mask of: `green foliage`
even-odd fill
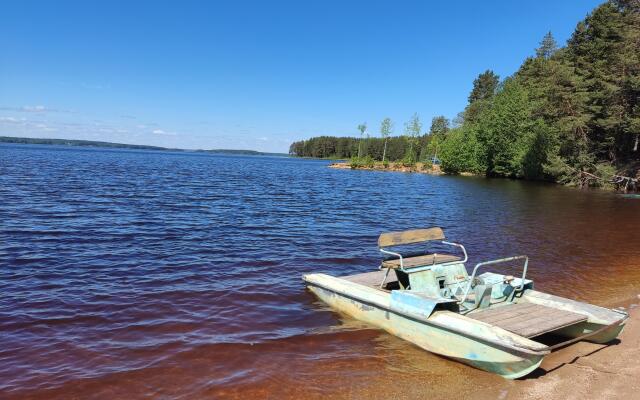
[[[441,168],[448,173],[472,172],[504,177],[549,180],[567,184],[586,185],[601,185],[619,168],[625,165],[640,165],[640,2],[636,0],[610,0],[595,8],[583,21],[579,22],[566,46],[559,48],[550,32],[546,34],[533,55],[525,60],[515,74],[501,82],[496,74],[490,70],[483,72],[474,80],[467,107],[451,123],[443,116],[434,117],[429,135],[422,135],[422,125],[417,113],[406,123],[403,137],[388,137],[386,126],[392,126],[387,118],[381,125],[382,139],[367,139],[366,154],[375,159],[401,160],[403,165],[414,166],[417,160],[427,161],[436,153],[442,162]],[[362,143],[362,139],[319,137],[291,144],[290,154],[302,156],[325,157],[353,157]],[[627,171],[634,175],[638,171]]]
[[[292,143],[289,152],[292,155],[302,157],[327,158],[336,159],[349,159],[352,157],[357,157],[359,144],[365,140],[351,137],[341,137],[321,136]],[[390,161],[397,161],[402,159],[406,154],[409,147],[409,142],[407,138],[403,136],[390,137],[386,139],[386,159]],[[385,139],[379,138],[370,138],[366,140],[366,154],[371,156],[374,160],[382,160],[385,147]],[[416,139],[420,145],[427,143],[432,139],[423,136]]]
[[[442,161],[441,166],[444,172],[455,174],[462,172],[480,173],[485,172],[486,168],[483,162],[483,150],[477,139],[476,133],[472,129],[456,128],[450,131],[447,136],[441,147],[440,157]]]
[[[446,133],[449,129],[449,120],[444,116],[435,116],[437,117],[433,117],[431,125],[429,134],[433,135],[442,134],[446,134]]]
[[[385,138],[389,137],[393,129],[393,124],[391,119],[387,117],[381,122],[380,131],[382,137]]]
[[[405,156],[403,159],[403,164],[407,164],[406,166],[410,166],[408,164],[415,165],[417,158],[417,153],[419,146],[419,138],[421,134],[422,126],[418,113],[414,113],[410,120],[405,124],[405,135],[408,141],[409,145],[408,149],[406,151]]]
[[[354,156],[350,159],[349,165],[351,169],[357,169],[362,167],[363,165],[361,158]]]
[[[380,129],[381,135],[384,140],[384,144],[382,160],[383,162],[386,161],[387,139],[390,135],[393,129],[393,125],[391,119],[387,117],[381,123],[381,125]]]
[[[358,157],[352,157],[349,164],[351,168],[351,169],[366,168],[373,168],[375,165],[375,160],[370,156],[368,155],[360,158]]]
[[[498,87],[499,81],[499,76],[490,70],[486,70],[486,71],[480,74],[474,81],[472,90],[468,98],[469,104],[473,103],[477,101],[488,100],[494,96]]]
[[[367,168],[373,168],[375,164],[375,161],[370,155],[366,155],[368,156],[363,157],[361,163],[362,161],[362,165]]]
[[[536,49],[536,56],[541,57],[547,59],[551,58],[554,55],[558,48],[557,43],[554,38],[551,32],[548,32],[543,38],[538,49]]]
[[[464,112],[463,117],[465,123],[470,124],[475,123],[482,113],[491,106],[491,102],[499,86],[499,77],[492,70],[487,70],[476,78],[473,83],[473,88],[469,96],[469,103]]]
[[[401,164],[406,167],[414,168],[416,165],[416,156],[414,151],[408,151],[401,161]]]
[[[388,160],[384,160],[382,163],[383,163],[383,167],[386,169],[389,168],[389,162]]]
[[[585,178],[593,175],[601,177],[612,176],[615,166],[624,162],[640,161],[640,152],[635,147],[636,138],[640,135],[640,34],[640,3],[636,0],[618,0],[605,3],[598,7],[583,21],[578,24],[566,47],[559,49],[551,33],[546,34],[536,52],[536,56],[526,59],[516,74],[497,86],[497,76],[489,71],[482,74],[475,80],[463,121],[458,120],[456,125],[461,126],[447,134],[441,146],[442,167],[447,172],[482,172],[490,175],[531,179],[546,179],[563,183],[601,185],[606,179]],[[430,145],[440,145],[435,139]]]
[[[523,177],[522,162],[528,146],[531,141],[532,117],[532,112],[526,91],[517,81],[510,80],[505,83],[503,88],[495,97],[491,108],[484,112],[480,119],[478,127],[478,139],[484,150],[488,174],[498,176]]]

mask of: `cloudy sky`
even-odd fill
[[[191,1],[169,2],[99,2],[38,1],[5,2],[0,34],[0,135],[98,140],[186,148],[228,148],[286,152],[291,141],[318,135],[356,135],[356,126],[365,120],[376,135],[380,121],[387,116],[394,119],[398,135],[404,122],[417,111],[427,126],[434,115],[453,117],[463,109],[475,75],[490,68],[503,77],[513,73],[525,57],[530,56],[544,34],[551,30],[562,45],[578,23],[598,2],[589,0],[517,2],[503,0],[491,2],[466,1],[448,2],[408,1],[237,2]]]

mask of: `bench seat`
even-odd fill
[[[462,258],[456,256],[445,254],[428,254],[426,255],[417,256],[413,257],[403,258],[403,264],[404,268],[412,268],[431,265],[436,264],[449,263],[447,262],[460,261]],[[382,268],[400,269],[400,259],[393,259],[391,260],[386,260],[382,262]]]

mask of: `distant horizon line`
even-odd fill
[[[52,138],[42,138],[11,136],[0,136],[0,143],[25,144],[62,145],[82,147],[90,147],[134,149],[153,150],[199,152],[234,154],[257,155],[276,155],[289,156],[289,153],[271,152],[266,152],[249,149],[195,149],[173,148],[151,145],[134,144],[82,139]]]

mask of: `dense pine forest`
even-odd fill
[[[599,6],[580,22],[564,48],[558,46],[551,33],[546,34],[532,56],[526,59],[514,74],[501,80],[491,69],[481,73],[474,82],[466,107],[452,122],[442,116],[434,118],[428,131],[423,130],[417,114],[405,125],[404,136],[388,137],[393,124],[388,118],[381,123],[380,138],[367,138],[365,125],[358,126],[362,134],[356,138],[323,136],[293,143],[289,153],[298,156],[342,158],[370,157],[377,160],[413,162],[432,159],[435,155],[441,160],[443,170],[450,173],[468,172],[495,176],[554,181],[562,183],[595,186],[611,183],[627,185],[637,183],[640,153],[640,0],[611,0]]]

